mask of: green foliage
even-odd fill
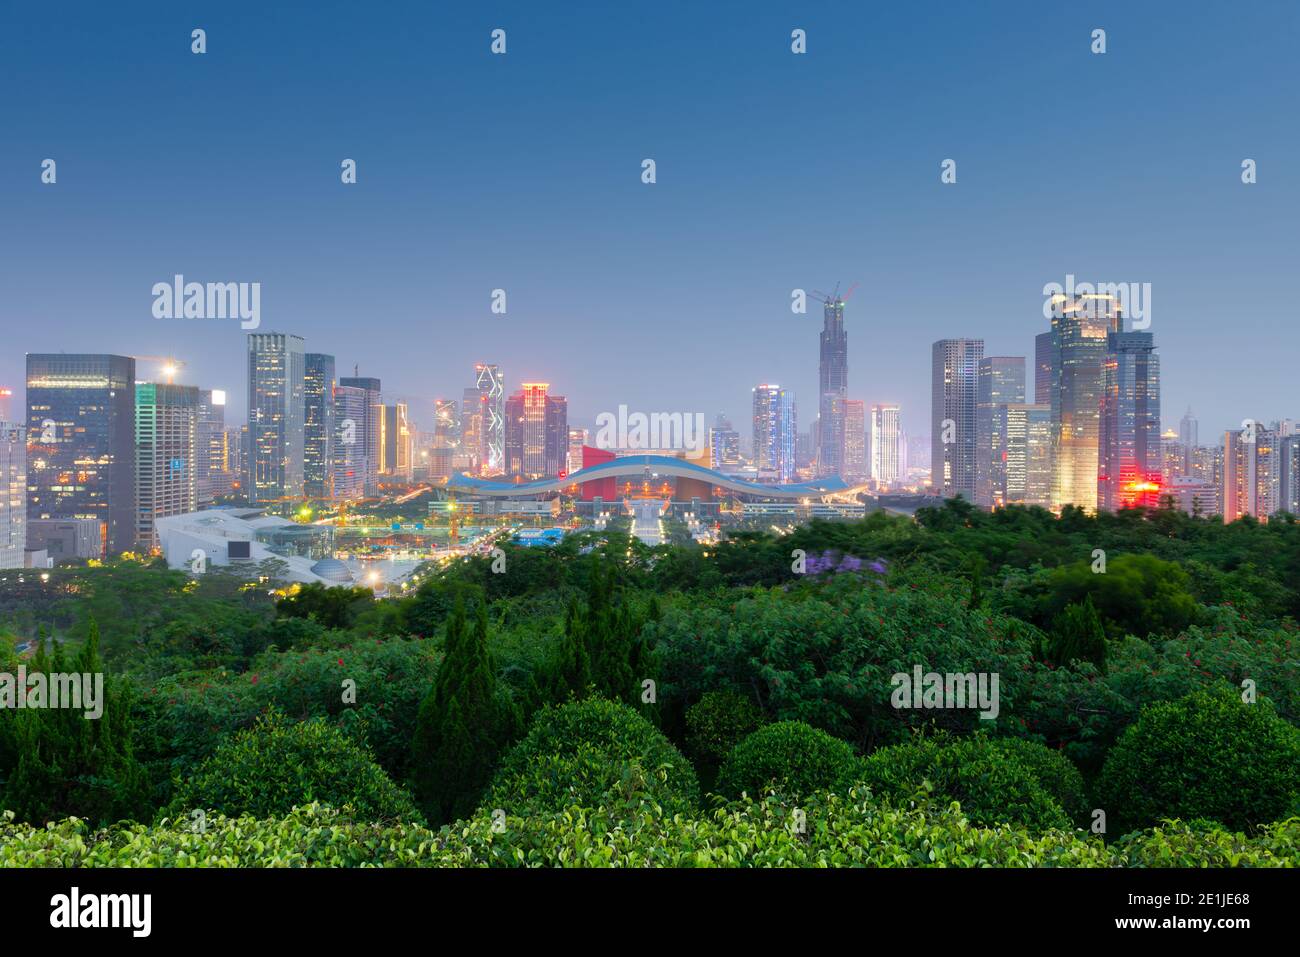
[[[901,801],[927,785],[937,799],[958,802],[973,823],[984,826],[1006,823],[1021,824],[1035,829],[1070,828],[1072,812],[1079,821],[1084,810],[1082,777],[1065,758],[1036,743],[976,735],[963,738],[923,738],[878,750],[863,761],[861,779],[875,791]]]
[[[131,688],[123,680],[103,674],[97,626],[91,621],[87,639],[78,653],[69,659],[58,642],[48,656],[43,634],[28,670],[28,678],[37,673],[45,673],[47,692],[53,675],[71,672],[102,680],[102,700],[95,702],[102,713],[91,719],[90,702],[82,698],[82,709],[48,706],[13,710],[13,701],[0,712],[0,797],[4,807],[13,810],[19,819],[39,823],[73,814],[102,824],[127,817],[143,817],[148,811],[148,775],[134,755]]]
[[[169,815],[186,819],[193,810],[213,811],[228,816],[278,817],[289,813],[295,806],[317,802],[334,807],[350,806],[360,819],[371,821],[399,820],[410,821],[419,817],[408,795],[390,779],[374,761],[369,751],[344,733],[318,719],[297,723],[273,712],[222,743],[191,777],[178,783],[176,794],[169,808]]]
[[[1158,703],[1146,708],[1110,751],[1096,788],[1103,808],[1108,812],[1112,834],[1147,826],[1165,818],[1210,819],[1237,830],[1251,829],[1300,811],[1300,731],[1279,718],[1267,700],[1248,705],[1230,688],[1213,691],[1199,691],[1173,702]]]
[[[1083,601],[1068,605],[1056,618],[1043,657],[1054,665],[1061,665],[1076,661],[1090,661],[1104,672],[1106,659],[1106,639],[1103,625],[1090,596],[1085,595]]]
[[[431,820],[444,821],[469,813],[490,778],[500,751],[515,733],[517,719],[507,699],[498,693],[495,673],[489,657],[486,605],[478,603],[475,627],[471,630],[466,624],[464,602],[458,597],[448,624],[443,661],[428,693],[420,705],[413,742],[412,763],[416,794]]]
[[[614,808],[638,807],[644,801],[654,802],[666,816],[691,810],[698,801],[698,783],[691,765],[657,729],[626,705],[600,698],[590,698],[544,709],[536,715],[527,735],[506,755],[481,806],[519,816],[604,804]]]
[[[895,807],[856,790],[848,796],[816,795],[801,803],[805,831],[801,834],[791,808],[779,799],[745,800],[702,816],[663,815],[657,807],[643,806],[630,816],[623,808],[572,809],[541,815],[508,816],[502,831],[488,811],[435,832],[413,823],[377,824],[357,820],[351,810],[308,805],[275,820],[211,816],[200,834],[188,819],[161,822],[156,828],[133,824],[97,830],[74,818],[45,829],[16,824],[0,816],[0,867],[763,867],[1081,867],[1300,866],[1300,817],[1250,836],[1171,825],[1134,835],[1109,847],[1098,838],[1065,831],[1032,832],[1016,826],[974,827],[958,810],[936,806]]]
[[[718,776],[717,791],[733,799],[743,793],[758,796],[770,791],[796,798],[821,790],[840,790],[852,784],[858,769],[858,763],[852,749],[848,744],[802,722],[785,721],[768,725],[749,735],[734,748],[722,766]]]
[[[685,713],[687,747],[696,761],[716,768],[745,737],[759,728],[766,721],[762,710],[750,699],[730,691],[709,691]]]
[[[371,589],[363,587],[329,587],[319,584],[311,583],[299,586],[291,594],[276,603],[276,611],[281,617],[312,619],[324,627],[332,629],[346,629],[352,626],[361,614],[374,603],[374,594]]]
[[[1196,602],[1190,591],[1190,581],[1186,572],[1176,564],[1149,554],[1120,554],[1110,558],[1105,574],[1093,573],[1091,563],[1082,561],[1056,569],[1047,583],[1049,590],[1043,601],[1041,612],[1045,620],[1053,619],[1069,606],[1089,598],[1103,621],[1107,634],[1116,638],[1129,634],[1144,638],[1153,633],[1164,636],[1175,634],[1194,622],[1198,615]]]
[[[615,593],[616,572],[608,560],[596,559],[591,563],[585,604],[571,603],[567,612],[563,637],[548,665],[546,683],[550,700],[559,701],[591,694],[632,704],[637,702],[641,679],[647,677],[648,657],[639,635],[643,618]]]

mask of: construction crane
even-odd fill
[[[174,357],[168,356],[136,355],[130,357],[139,361],[162,363],[161,373],[166,377],[167,384],[173,384],[178,370],[188,364],[183,360],[179,360]]]
[[[812,290],[810,294],[815,299],[827,305],[837,302],[847,302],[859,285],[857,282],[853,283],[843,297],[839,297],[839,283],[837,282],[834,293],[829,295],[818,290]]]

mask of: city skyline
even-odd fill
[[[418,426],[431,430],[435,398],[459,399],[466,365],[498,362],[512,391],[525,381],[547,381],[570,399],[569,422],[586,426],[611,408],[685,408],[744,422],[754,382],[781,382],[810,415],[818,407],[817,308],[791,313],[791,290],[859,286],[844,310],[853,400],[900,405],[914,435],[928,407],[927,347],[939,338],[983,337],[988,355],[1033,356],[1045,284],[1080,279],[1150,283],[1156,295],[1151,325],[1162,354],[1163,428],[1192,405],[1207,436],[1240,426],[1243,417],[1291,413],[1285,362],[1251,354],[1263,337],[1277,356],[1295,341],[1289,229],[1300,195],[1283,168],[1297,133],[1274,120],[1295,100],[1286,39],[1295,9],[1276,3],[1241,11],[1130,10],[1118,4],[1080,14],[1025,6],[952,12],[926,25],[928,44],[903,52],[881,38],[919,28],[909,11],[755,12],[744,19],[670,3],[648,22],[501,7],[511,52],[496,59],[486,49],[491,22],[470,11],[397,11],[343,31],[339,20],[260,10],[258,31],[238,29],[244,10],[205,13],[209,53],[189,53],[190,14],[151,4],[131,18],[86,6],[77,32],[40,22],[0,38],[0,52],[30,99],[5,93],[8,148],[0,160],[8,349],[0,357],[0,385],[21,389],[24,352],[172,355],[187,362],[175,381],[228,393],[227,422],[245,420],[240,322],[154,318],[149,290],[179,273],[200,282],[261,282],[261,330],[297,335],[346,369],[384,378],[386,402],[406,402]],[[1076,128],[1079,116],[1126,145],[1123,151],[1043,149],[1044,129]],[[196,135],[139,138],[124,132],[193,113]],[[972,70],[975,23],[1000,51],[995,69]],[[223,131],[257,147],[234,161],[200,130]],[[1107,229],[1056,229],[1054,216],[1079,211]],[[1108,53],[1092,55],[1087,38],[1096,25],[1108,29]],[[809,53],[791,56],[789,30],[807,29]],[[358,183],[340,184],[339,162],[356,158]],[[818,125],[838,131],[835,150],[819,148]],[[286,80],[269,95],[260,81],[273,66]],[[59,161],[56,184],[39,180],[46,156]],[[1259,182],[1242,184],[1240,163],[1258,161]],[[643,158],[657,160],[656,184],[640,182]],[[957,183],[941,184],[940,163],[956,159]],[[509,294],[506,314],[491,313],[493,289]],[[993,116],[973,106],[992,99],[1008,106]],[[512,94],[523,81],[535,95],[525,104]],[[527,151],[478,148],[527,141]],[[598,92],[585,79],[595,71],[607,79]],[[1225,327],[1242,348],[1223,348]]]

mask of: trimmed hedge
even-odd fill
[[[1179,823],[1134,835],[1110,847],[1097,837],[1062,831],[1034,834],[1015,826],[974,828],[957,809],[928,806],[900,809],[875,800],[862,788],[843,797],[823,793],[801,803],[806,833],[799,833],[790,808],[774,797],[759,803],[747,800],[704,816],[663,816],[653,807],[582,810],[578,808],[538,817],[509,817],[499,833],[487,811],[434,832],[420,825],[355,823],[348,812],[311,805],[278,819],[212,817],[204,833],[196,833],[187,821],[165,822],[154,828],[132,823],[95,831],[74,817],[44,828],[13,824],[11,815],[0,816],[0,866],[81,867],[350,867],[354,866],[449,867],[478,866],[678,867],[959,866],[1039,867],[1300,866],[1300,818],[1263,828],[1255,836],[1189,829]]]
[[[709,691],[685,712],[686,742],[689,753],[701,764],[718,767],[743,739],[763,725],[767,718],[760,708],[749,698],[731,691]]]
[[[253,727],[227,738],[190,778],[177,782],[176,794],[167,813],[183,816],[194,810],[215,811],[228,816],[246,815],[269,817],[287,814],[295,806],[318,802],[337,807],[349,804],[358,816],[367,820],[422,820],[408,794],[375,763],[368,749],[322,719],[293,723],[275,712],[259,718]]]
[[[757,798],[771,790],[787,796],[798,797],[820,790],[843,790],[853,783],[858,770],[858,763],[852,748],[846,743],[803,722],[785,721],[765,726],[747,737],[733,749],[720,770],[717,782],[718,792],[732,799],[746,794]]]
[[[958,802],[973,823],[983,826],[1012,822],[1038,829],[1071,828],[1072,820],[1082,822],[1085,811],[1082,777],[1066,758],[1037,743],[1016,739],[999,739],[980,735],[961,738],[937,736],[879,749],[862,762],[861,780],[880,793],[904,801],[927,782],[936,798]]]
[[[1101,804],[1111,817],[1113,834],[1152,825],[1166,818],[1209,819],[1236,830],[1246,830],[1300,812],[1300,731],[1280,718],[1266,700],[1246,705],[1235,690],[1197,691],[1175,701],[1155,704],[1144,709],[1136,722],[1125,731],[1108,756],[1096,788]]]
[[[695,772],[685,757],[654,726],[628,706],[604,699],[593,698],[541,710],[535,717],[526,736],[507,753],[480,805],[487,810],[502,809],[509,815],[533,815],[561,811],[573,806],[635,807],[646,801],[658,805],[669,815],[693,810],[699,801],[699,787]]]

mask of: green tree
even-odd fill
[[[1070,604],[1057,616],[1051,633],[1046,642],[1043,658],[1055,665],[1062,665],[1074,661],[1091,661],[1104,673],[1106,660],[1106,638],[1101,619],[1089,595],[1085,595],[1083,601]]]

